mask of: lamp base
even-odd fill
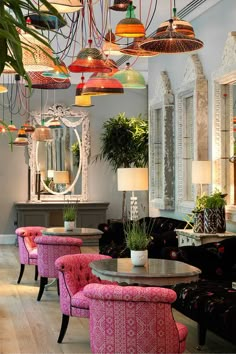
[[[139,215],[138,214],[138,208],[137,197],[133,196],[131,196],[130,199],[130,220],[138,220]]]

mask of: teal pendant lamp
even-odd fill
[[[124,88],[133,89],[142,89],[146,88],[146,85],[145,80],[142,74],[130,67],[130,63],[127,63],[125,69],[119,71],[114,74],[113,77],[119,80]]]

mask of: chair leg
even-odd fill
[[[25,264],[21,264],[20,268],[20,272],[17,282],[17,284],[19,284],[23,275],[25,267]]]
[[[59,279],[58,278],[56,279],[57,283],[57,292],[58,296],[60,296],[60,292],[59,283]]]
[[[44,277],[40,277],[40,286],[38,294],[37,301],[40,301],[44,291],[45,286],[48,282],[48,278]]]
[[[35,265],[35,276],[34,280],[37,281],[38,277],[38,267],[39,266]]]
[[[64,314],[63,313],[62,318],[61,327],[59,336],[57,342],[58,343],[62,343],[63,340],[66,332],[67,330],[68,325],[69,321],[69,316]]]

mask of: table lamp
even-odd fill
[[[148,190],[148,168],[118,168],[117,173],[118,191],[130,191],[132,192],[130,200],[130,219],[133,220],[137,220],[138,218],[138,207],[137,198],[138,197],[134,196],[134,191],[143,191]]]
[[[210,184],[211,182],[211,161],[192,161],[192,183],[195,184],[199,184],[200,186],[200,195],[202,195],[202,188],[203,184]]]
[[[57,186],[58,191],[62,191],[63,187],[65,187],[68,183],[69,185],[69,172],[67,171],[54,171],[53,177],[53,181]]]

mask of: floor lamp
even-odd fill
[[[195,184],[199,184],[200,186],[200,196],[202,195],[203,189],[202,190],[203,184],[211,184],[211,161],[192,161],[192,183]]]
[[[143,191],[148,190],[148,168],[118,168],[117,173],[118,191],[130,191],[132,192],[130,200],[130,220],[137,220],[139,216],[138,209],[137,197],[134,194],[135,191]]]

